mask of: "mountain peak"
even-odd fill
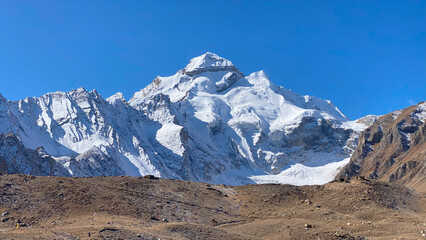
[[[194,58],[190,60],[189,64],[183,69],[184,73],[191,76],[196,75],[203,72],[212,71],[238,71],[238,69],[234,66],[232,62],[226,59],[221,57],[214,53],[208,52],[206,52],[206,53],[200,56]]]
[[[126,103],[126,101],[123,94],[124,93],[118,92],[117,93],[111,96],[106,99],[109,103],[113,104],[117,102],[118,101],[123,102],[121,103]]]

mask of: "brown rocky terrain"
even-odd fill
[[[350,162],[339,174],[336,178],[349,177],[357,175],[388,182],[396,183],[411,187],[424,192],[426,191],[426,128],[425,119],[421,119],[426,115],[426,103],[423,102],[400,111],[396,111],[383,116],[370,127],[365,130],[360,137],[358,146],[351,158]]]
[[[248,185],[235,187],[183,181],[159,179],[152,177],[102,177],[84,178],[62,177],[41,177],[22,175],[0,175],[0,210],[2,214],[0,225],[0,239],[426,239],[421,231],[426,231],[426,193],[415,191],[404,186],[359,178],[354,178],[348,182],[338,181],[319,186],[299,186],[273,184],[259,185]]]

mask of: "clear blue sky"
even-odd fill
[[[141,1],[75,1],[26,1],[2,0],[0,4],[0,91],[7,99],[15,100],[59,90],[66,91],[82,86],[89,90],[97,89],[105,98],[117,92],[123,92],[127,99],[151,82],[157,75],[169,76],[185,66],[191,58],[210,51],[231,60],[246,75],[263,68],[275,83],[298,93],[312,95],[333,101],[349,118],[354,119],[369,114],[383,114],[426,100],[426,1],[340,1]]]

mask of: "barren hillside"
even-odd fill
[[[361,179],[354,179],[349,182],[334,182],[321,186],[306,186],[302,187],[274,184],[233,187],[183,181],[151,178],[115,177],[76,178],[68,177],[41,177],[18,175],[1,175],[0,180],[0,209],[3,214],[0,224],[0,239],[7,239],[253,239],[422,239],[422,231],[426,230],[425,195],[402,186]]]
[[[399,111],[396,111],[383,116],[370,127],[361,134],[359,144],[351,158],[350,162],[340,173],[337,177],[351,177],[357,175],[388,182],[398,183],[425,192],[426,186],[426,103],[424,102]]]

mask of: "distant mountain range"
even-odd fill
[[[300,95],[282,87],[274,85],[262,70],[246,76],[230,61],[209,52],[191,60],[187,66],[172,76],[155,78],[153,82],[138,92],[127,102],[120,92],[105,99],[96,90],[88,91],[82,88],[66,92],[56,92],[17,101],[9,101],[0,95],[0,172],[42,175],[79,176],[153,175],[165,178],[237,185],[252,183],[287,183],[299,185],[325,183],[332,180],[347,163],[358,144],[358,138],[363,130],[373,124],[372,128],[379,127],[383,120],[373,123],[380,117],[370,115],[352,122],[329,101],[306,95]],[[351,174],[358,170],[354,166],[360,162],[354,159],[345,170]],[[361,136],[361,147],[365,147],[365,142],[374,135],[364,132]],[[424,118],[418,118],[424,127]],[[356,156],[364,154],[357,149]],[[400,175],[394,175],[394,179],[401,179]]]

